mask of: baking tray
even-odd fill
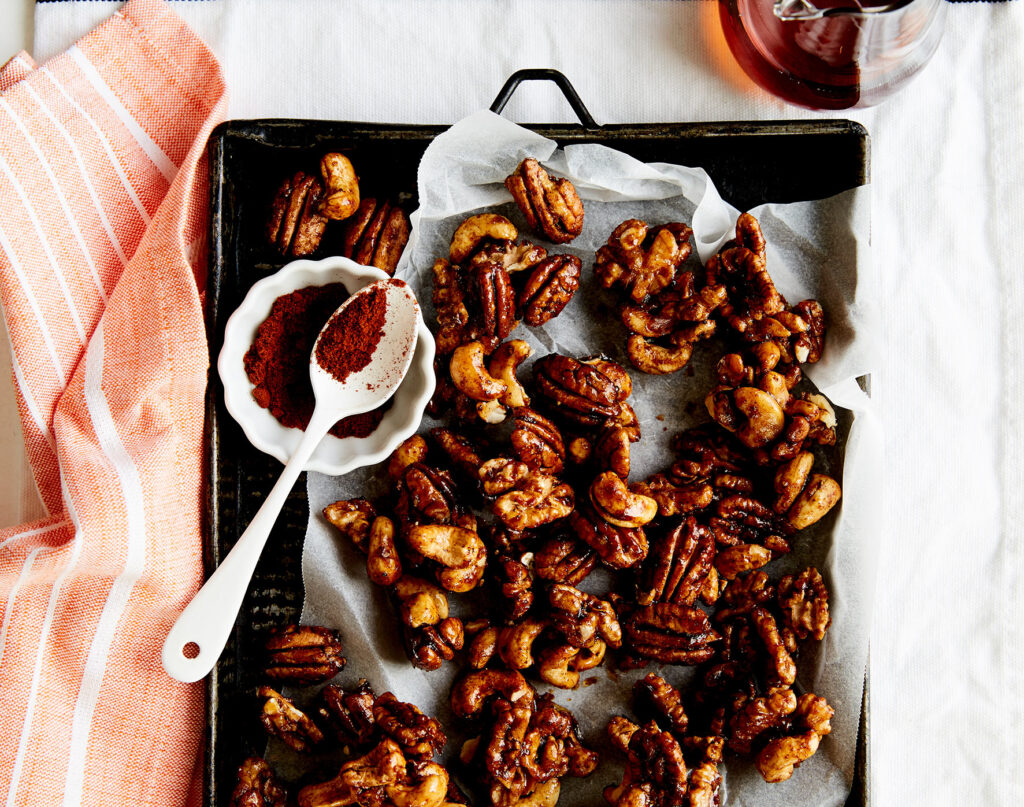
[[[417,205],[416,182],[418,162],[430,141],[447,127],[283,119],[229,121],[214,129],[209,142],[211,177],[210,259],[207,283],[207,322],[212,367],[220,350],[225,322],[254,282],[278,270],[285,262],[264,243],[263,230],[266,203],[281,178],[325,151],[344,150],[358,164],[373,165],[376,185],[364,188],[364,193],[398,196],[410,212]],[[578,125],[525,124],[562,145],[592,142],[618,149],[638,159],[703,167],[710,174],[723,198],[742,210],[767,202],[787,202],[823,198],[869,182],[869,137],[863,126],[844,120],[597,125],[566,77],[554,70],[521,70],[509,78],[490,108],[499,113],[522,81],[544,80],[556,82],[580,121]],[[261,682],[260,637],[267,629],[299,619],[303,600],[301,557],[308,512],[303,474],[290,495],[264,550],[227,646],[207,681],[204,803],[209,807],[228,805],[238,765],[246,756],[263,753],[267,737],[258,721],[254,691]],[[211,371],[206,410],[206,512],[203,559],[208,576],[249,523],[280,473],[280,463],[254,448],[224,409],[220,380]],[[869,803],[868,692],[865,686],[853,785],[847,807],[867,807]],[[331,255],[333,245],[328,236],[320,250]]]

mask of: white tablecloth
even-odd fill
[[[874,805],[1017,805],[1024,796],[1024,658],[1021,627],[1024,617],[1024,420],[1016,401],[1024,389],[1024,283],[1018,238],[1024,224],[1024,2],[956,4],[949,9],[945,39],[932,63],[909,89],[878,109],[850,112],[872,135],[873,238],[886,354],[875,376],[874,391],[888,435],[886,521],[872,639],[871,782]],[[221,57],[229,83],[232,117],[293,116],[400,122],[450,122],[489,104],[505,78],[518,67],[555,67],[567,74],[600,123],[823,117],[784,105],[754,88],[731,63],[717,24],[717,5],[709,0],[348,0],[209,0],[174,4]],[[40,60],[61,50],[120,4],[94,0],[37,5],[35,56]],[[570,121],[573,116],[552,86],[534,85],[520,89],[505,114],[522,121]],[[0,394],[0,438],[11,444],[17,431],[12,395],[5,385]],[[29,495],[19,512],[0,512],[0,521],[14,523],[38,511]],[[792,170],[827,170],[827,166],[800,166]]]

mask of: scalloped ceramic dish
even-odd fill
[[[298,260],[288,264],[274,274],[255,283],[226,323],[223,346],[218,358],[217,369],[223,386],[226,409],[255,447],[285,463],[303,436],[299,429],[285,427],[266,409],[259,406],[252,395],[253,387],[245,372],[243,360],[260,324],[267,318],[274,300],[300,288],[341,282],[350,294],[373,282],[387,278],[386,274],[376,268],[361,266],[344,257],[329,257],[318,261]],[[365,438],[326,436],[307,463],[306,469],[336,476],[386,459],[395,448],[418,429],[425,407],[434,391],[435,381],[432,366],[435,350],[433,338],[420,316],[417,328],[417,344],[409,371],[393,396],[392,403],[376,430]]]

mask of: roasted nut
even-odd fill
[[[673,441],[673,447],[678,457],[671,470],[671,480],[678,485],[696,482],[706,482],[723,473],[740,475],[744,474],[750,463],[740,446],[730,435],[714,427],[706,426],[687,430],[676,437]]]
[[[548,597],[551,608],[551,623],[553,628],[562,634],[570,645],[576,648],[588,646],[598,637],[613,647],[621,646],[622,633],[615,611],[610,602],[602,600],[591,594],[585,593],[572,586],[563,584],[555,584],[549,590]]]
[[[605,799],[614,807],[682,807],[686,804],[687,784],[687,769],[679,743],[669,732],[663,731],[653,721],[630,733],[627,750],[627,760],[622,783],[616,787],[610,786],[604,790]]]
[[[576,586],[593,570],[598,558],[596,552],[584,543],[571,539],[561,539],[553,537],[541,544],[534,554],[534,570],[537,576],[548,581]]]
[[[759,752],[755,763],[758,770],[766,782],[776,783],[788,780],[796,767],[816,753],[820,740],[820,736],[811,730],[802,734],[773,739]]]
[[[507,384],[489,374],[484,362],[485,353],[481,341],[474,341],[456,348],[452,355],[449,368],[454,385],[464,394],[476,401],[488,401],[500,398],[507,390]]]
[[[301,685],[319,683],[328,680],[344,668],[346,660],[342,653],[342,646],[337,634],[328,628],[316,626],[301,626],[292,624],[274,631],[266,641],[265,647],[268,657],[265,675],[272,680]]]
[[[783,623],[797,638],[803,640],[810,636],[819,641],[823,639],[826,631],[831,623],[829,611],[829,593],[818,570],[812,567],[805,570],[798,576],[786,575],[778,583],[778,604],[782,611]]]
[[[447,596],[442,589],[427,581],[407,574],[403,576],[396,582],[393,591],[398,603],[402,623],[411,628],[434,625],[449,617],[449,608]]]
[[[721,499],[716,506],[715,513],[708,521],[719,545],[726,546],[734,546],[738,544],[757,543],[779,553],[789,552],[789,548],[785,536],[792,532],[792,528],[778,518],[772,510],[760,501],[751,497],[742,495],[728,495]]]
[[[618,425],[613,425],[605,428],[599,435],[592,448],[592,456],[599,471],[611,471],[623,479],[628,478],[630,469],[630,436],[626,428]]]
[[[450,701],[452,710],[457,718],[472,718],[480,715],[486,703],[496,696],[515,704],[529,705],[533,703],[535,693],[522,674],[514,670],[479,670],[469,674],[456,683],[452,690]]]
[[[627,754],[629,742],[632,736],[639,730],[639,726],[626,718],[622,716],[614,716],[610,720],[606,728],[607,735],[612,745],[622,754]]]
[[[438,259],[432,267],[434,285],[432,297],[439,329],[436,339],[438,356],[448,355],[457,347],[472,338],[467,335],[470,318],[469,310],[466,304],[466,286],[462,271],[459,266],[450,263],[443,259]]]
[[[676,485],[663,474],[656,474],[645,482],[636,483],[630,486],[631,491],[650,497],[657,503],[658,514],[664,517],[679,515],[685,515],[705,509],[713,503],[714,491],[710,484],[700,483]]]
[[[424,438],[419,435],[413,435],[401,443],[391,454],[388,464],[388,475],[394,480],[401,479],[406,468],[414,463],[425,461],[428,453],[428,447]]]
[[[805,485],[814,462],[814,455],[806,451],[798,454],[792,459],[780,466],[774,476],[774,488],[777,497],[773,506],[776,513],[783,514],[790,508]]]
[[[336,778],[325,782],[304,787],[298,794],[298,807],[346,807],[350,805],[385,804],[388,787],[404,780],[406,771],[406,761],[397,744],[390,740],[385,740],[364,756],[343,764]]]
[[[510,274],[530,270],[546,258],[548,250],[526,241],[520,242],[515,242],[511,240],[497,241],[485,240],[481,246],[474,252],[470,259],[470,265],[485,263],[497,263],[504,267]]]
[[[765,608],[759,606],[752,609],[750,616],[752,622],[760,639],[772,662],[771,683],[789,685],[795,681],[796,675],[796,665],[785,646],[779,632],[775,619]]]
[[[296,751],[302,752],[307,751],[323,740],[322,732],[311,720],[288,699],[269,687],[259,687],[257,695],[264,700],[260,720],[269,735],[276,737]]]
[[[481,464],[478,471],[478,476],[484,493],[490,496],[498,496],[512,489],[531,472],[526,464],[507,457],[496,457]]]
[[[417,628],[410,628],[403,625],[403,638],[408,656],[413,666],[428,671],[439,669],[444,661],[449,661],[454,658],[455,652],[462,649],[464,642],[464,631],[461,619],[449,617],[434,625],[427,625]]]
[[[488,624],[474,635],[467,652],[467,662],[472,669],[481,669],[487,666],[497,653],[499,631],[499,627]],[[469,632],[469,624],[465,629]]]
[[[587,505],[583,505],[570,515],[570,525],[578,538],[598,553],[602,562],[614,569],[622,569],[629,568],[642,561],[646,557],[648,550],[647,538],[642,528],[632,528],[618,527],[608,522]]]
[[[607,289],[620,284],[633,301],[640,303],[648,295],[655,295],[670,285],[675,278],[677,270],[691,252],[689,241],[692,231],[685,224],[677,223],[669,224],[649,230],[645,222],[631,218],[617,226],[610,235],[607,243],[598,250],[594,268],[600,282]]]
[[[596,512],[606,521],[615,526],[625,528],[638,528],[652,521],[658,513],[658,504],[654,499],[639,493],[633,493],[619,476],[610,471],[605,471],[596,477],[589,488],[589,496]]]
[[[502,340],[506,339],[517,324],[515,317],[515,301],[509,273],[502,265],[495,263],[475,264],[468,272],[478,306],[476,325],[476,332],[482,341],[487,353],[493,351]]]
[[[547,474],[558,474],[564,469],[565,446],[560,432],[553,422],[528,407],[520,407],[514,411],[512,432],[510,438],[513,450],[517,457],[532,470]]]
[[[468,218],[461,223],[454,233],[451,241],[449,257],[452,263],[459,264],[463,263],[481,247],[491,242],[514,241],[518,234],[517,228],[506,218],[496,214],[478,214]]]
[[[713,533],[707,528],[698,524],[693,517],[689,517],[669,532],[662,540],[653,542],[637,592],[637,602],[641,605],[649,605],[658,602],[669,602],[690,606],[696,602],[713,568],[715,545]]]
[[[389,201],[365,197],[354,215],[346,221],[342,233],[342,254],[361,265],[373,266],[393,276],[409,238],[411,225],[403,209]]]
[[[819,361],[824,350],[825,329],[824,312],[820,303],[814,300],[805,300],[793,307],[793,312],[800,317],[807,326],[806,330],[796,335],[792,342],[793,355],[797,362],[804,363],[814,363]]]
[[[494,566],[496,582],[501,600],[501,609],[504,616],[510,620],[518,620],[528,611],[533,601],[532,582],[532,575],[527,565],[521,561],[511,557],[500,555],[495,558]]]
[[[406,535],[406,541],[413,550],[441,565],[438,579],[442,587],[454,592],[465,592],[475,587],[481,580],[487,560],[486,547],[477,535],[472,531],[452,525],[432,524],[411,526]]]
[[[529,398],[516,376],[516,372],[520,364],[533,353],[529,344],[521,340],[510,340],[499,345],[492,355],[488,365],[489,372],[492,377],[501,381],[507,386],[499,399],[503,405],[511,408],[524,407],[528,406],[530,402]]]
[[[501,659],[509,668],[518,670],[530,668],[534,663],[532,652],[533,645],[548,626],[546,621],[534,618],[528,618],[515,625],[500,628],[498,634],[498,653]]]
[[[625,646],[632,655],[665,663],[684,664],[698,664],[708,660],[714,655],[713,643],[719,641],[721,637],[711,626],[706,614],[697,608],[669,603],[658,603],[636,609],[622,620]]]
[[[510,530],[521,531],[539,527],[570,515],[574,507],[574,495],[571,487],[559,481],[556,477],[538,472],[532,472],[518,482],[516,488],[500,496],[492,505],[492,511]]]
[[[727,580],[732,580],[741,574],[760,569],[771,560],[772,554],[768,548],[754,544],[741,544],[720,550],[715,557],[715,567],[720,575]]]
[[[376,699],[373,708],[374,721],[379,730],[396,742],[407,758],[428,759],[441,751],[447,741],[439,721],[424,714],[413,704],[399,701],[393,693],[385,692]]]
[[[350,749],[362,749],[373,739],[376,727],[373,714],[373,708],[376,696],[368,682],[363,678],[353,690],[346,690],[334,685],[327,685],[320,692],[321,705],[318,712],[326,724],[332,728],[339,742]]]
[[[796,530],[803,529],[817,522],[832,509],[841,497],[841,490],[839,485],[835,480],[828,476],[820,474],[813,474],[787,513],[786,520]]]
[[[394,540],[395,530],[393,521],[389,518],[381,516],[375,519],[371,527],[367,561],[367,570],[369,579],[377,585],[388,586],[398,580],[402,573],[402,566]]]
[[[342,532],[354,545],[360,552],[366,553],[371,524],[376,517],[376,510],[370,502],[364,499],[339,500],[327,506],[323,511],[325,518]]]
[[[320,213],[330,220],[342,220],[351,217],[360,206],[360,194],[358,180],[353,165],[345,155],[332,151],[321,158],[320,167],[325,190],[324,199],[320,206]]]
[[[656,344],[643,336],[636,334],[632,334],[627,341],[627,354],[632,365],[642,372],[659,375],[673,373],[682,369],[688,362],[692,353],[693,343],[682,339],[675,339],[670,346]]]
[[[287,792],[277,781],[274,773],[265,760],[259,757],[248,757],[240,766],[237,773],[237,781],[231,796],[230,807],[287,807]]]
[[[575,188],[569,180],[562,178],[552,179],[536,160],[529,158],[522,161],[514,172],[504,182],[533,231],[543,235],[552,242],[559,244],[571,241],[582,232],[584,209]]]
[[[570,644],[548,647],[541,652],[538,659],[537,674],[545,682],[553,686],[565,689],[573,689],[578,685],[580,674],[574,667],[573,663],[583,650]]]
[[[298,257],[310,254],[318,248],[328,219],[319,212],[320,204],[323,197],[323,187],[319,179],[300,171],[284,181],[276,193],[272,202],[267,229],[267,239],[283,255]]]
[[[431,436],[446,455],[451,463],[458,468],[469,477],[476,477],[479,468],[482,464],[482,460],[473,442],[466,436],[445,428],[435,428],[430,431]]]
[[[722,622],[747,615],[756,607],[770,601],[775,595],[775,588],[769,581],[766,573],[762,571],[758,571],[736,579],[728,585],[722,597],[723,605],[717,611],[715,615],[716,621]]]
[[[755,387],[741,387],[736,389],[720,389],[709,393],[705,402],[709,413],[722,427],[735,434],[747,447],[756,448],[764,446],[776,438],[781,432],[786,421],[785,414],[777,400],[768,393]]]
[[[739,217],[736,227],[736,240],[727,243],[719,253],[707,262],[706,279],[708,285],[726,285],[729,301],[723,314],[732,327],[742,334],[753,327],[752,322],[756,319],[768,318],[785,310],[786,304],[767,271],[765,242],[757,220],[747,212]]]
[[[423,463],[412,463],[403,470],[399,485],[399,497],[395,509],[395,513],[403,527],[403,533],[411,525],[424,523],[439,524],[455,523],[463,510],[458,501],[457,489],[454,481],[448,472]]]
[[[508,411],[506,407],[498,400],[491,400],[487,401],[479,402],[475,405],[475,410],[478,417],[484,422],[492,425],[502,423],[506,419]]]
[[[687,732],[689,719],[684,708],[679,691],[663,678],[653,673],[649,673],[641,680],[635,683],[633,689],[636,702],[635,711],[644,718],[648,715],[658,723],[660,728],[673,734],[677,740],[682,741]]]
[[[534,366],[535,382],[539,393],[555,410],[559,416],[583,426],[598,427],[621,416],[623,403],[630,393],[632,388],[629,377],[622,368],[612,362],[601,360],[582,362],[570,357],[558,354],[550,354],[536,361]]]
[[[786,718],[795,711],[797,704],[797,697],[788,686],[771,688],[766,696],[750,699],[743,703],[736,709],[729,722],[729,735],[727,740],[729,748],[739,753],[748,754],[757,738],[764,733],[784,724]]]
[[[578,288],[581,274],[581,260],[573,255],[554,255],[543,260],[534,268],[518,296],[518,311],[524,322],[531,327],[541,326],[560,314],[572,299]]]

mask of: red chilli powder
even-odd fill
[[[339,382],[343,382],[348,376],[365,368],[370,362],[382,336],[387,306],[387,295],[384,287],[379,285],[357,295],[329,325],[324,331],[316,348],[316,361]]]
[[[254,386],[253,395],[257,403],[268,410],[286,427],[304,429],[312,414],[315,402],[309,376],[309,358],[318,334],[332,314],[349,296],[342,283],[299,289],[276,299],[265,321],[259,326],[253,343],[243,359],[247,376]],[[391,403],[390,399],[384,406],[370,412],[343,419],[331,429],[331,434],[340,437],[366,437],[376,429]]]

